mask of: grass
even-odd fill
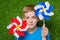
[[[21,18],[22,14],[22,10],[24,6],[28,4],[32,4],[36,5],[39,1],[46,2],[44,1],[49,1],[50,4],[54,6],[54,10],[52,11],[55,13],[54,17],[53,15],[49,21],[46,21],[46,25],[49,29],[51,38],[51,40],[60,40],[60,0],[0,0],[0,40],[14,40],[14,36],[13,35],[9,35],[8,33],[8,29],[6,28],[8,24],[12,23],[10,22],[10,18],[18,16],[20,16]],[[41,24],[42,24],[42,23],[41,22]]]

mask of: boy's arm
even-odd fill
[[[50,33],[48,31],[48,35],[46,37],[47,40],[50,40]]]
[[[44,24],[42,27],[42,40],[50,40],[50,36],[47,26],[46,28]]]
[[[48,34],[48,29],[43,23],[42,30],[42,36],[47,36]]]
[[[50,35],[49,32],[47,36],[42,36],[42,40],[50,40]]]

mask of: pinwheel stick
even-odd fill
[[[43,19],[43,24],[45,27],[45,19]]]

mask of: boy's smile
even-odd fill
[[[23,19],[27,21],[27,26],[28,24],[29,28],[32,28],[36,26],[37,22],[38,21],[36,16],[35,15],[33,11],[31,11],[26,13],[25,14],[25,15]]]

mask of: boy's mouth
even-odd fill
[[[31,26],[34,24],[29,24]]]

